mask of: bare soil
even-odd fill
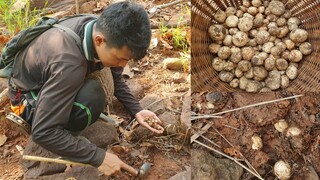
[[[200,130],[206,123],[213,122],[212,127],[203,135],[221,147],[220,148],[209,143],[203,138],[199,136],[198,140],[236,159],[242,159],[246,158],[263,178],[268,179],[274,179],[276,178],[273,172],[273,166],[278,160],[282,160],[290,164],[292,171],[291,179],[307,179],[311,176],[310,167],[313,167],[317,174],[320,174],[320,119],[319,115],[320,99],[320,94],[307,94],[297,98],[240,110],[233,112],[223,114],[221,119],[216,118],[195,120],[193,123],[193,128],[195,132]],[[256,103],[292,96],[292,93],[284,92],[252,94],[248,93],[210,93],[204,92],[202,93],[193,93],[192,111],[201,114],[211,114],[237,108]],[[292,137],[288,135],[287,131],[278,132],[273,125],[281,119],[285,119],[288,123],[290,127],[296,127],[301,130],[301,134],[297,136]],[[261,150],[253,150],[251,136],[258,135],[262,140],[263,146]],[[252,179],[252,175],[246,171],[240,179]],[[193,149],[204,149],[194,142]],[[214,155],[222,159],[216,154]]]

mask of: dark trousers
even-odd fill
[[[84,129],[88,126],[95,122],[99,117],[99,115],[103,112],[105,105],[105,94],[100,84],[97,80],[91,79],[87,79],[77,94],[75,100],[66,129],[70,131],[76,131],[74,132],[80,131]],[[33,92],[31,92],[24,95],[28,103],[21,116],[24,120],[25,119],[31,126],[33,118],[33,111],[36,105],[35,94],[37,94]]]

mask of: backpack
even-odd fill
[[[17,34],[10,40],[8,41],[2,51],[0,59],[0,77],[2,77],[7,78],[11,76],[12,72],[12,70],[15,59],[21,51],[37,37],[43,33],[44,32],[53,27],[56,27],[61,29],[65,31],[74,38],[77,44],[82,51],[82,46],[81,39],[74,31],[64,26],[57,24],[58,23],[67,19],[71,17],[75,17],[76,16],[70,16],[70,17],[66,17],[60,20],[58,18],[52,17],[42,17],[37,23],[34,27],[31,27],[21,31]]]

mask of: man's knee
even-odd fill
[[[93,123],[98,119],[100,114],[103,112],[105,105],[105,95],[103,90],[99,82],[95,80],[91,79],[88,79],[83,86],[79,91],[75,99],[74,105],[72,109],[68,126],[68,129],[72,131],[78,131],[82,130],[86,127]]]

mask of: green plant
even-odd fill
[[[190,27],[186,25],[182,25],[181,23],[183,19],[183,16],[181,16],[178,21],[177,23],[177,27],[172,28],[168,28],[165,24],[164,20],[160,23],[159,28],[160,33],[163,38],[164,36],[166,40],[169,40],[169,44],[171,45],[176,49],[180,49],[184,52],[190,52],[190,47],[187,37],[188,39],[189,34],[187,33],[190,32]],[[186,9],[184,11],[183,9],[183,14],[191,13],[190,12],[190,11],[186,5]]]
[[[14,0],[0,0],[0,24],[4,26],[6,26],[6,28],[10,35],[13,35],[22,30],[31,26],[35,25],[41,16],[42,10],[37,10],[36,8],[32,10],[30,8],[30,1],[28,0],[19,0],[23,3],[25,3],[25,7],[23,8],[13,8],[16,1]],[[46,1],[46,3],[45,8],[46,6],[48,1]]]

